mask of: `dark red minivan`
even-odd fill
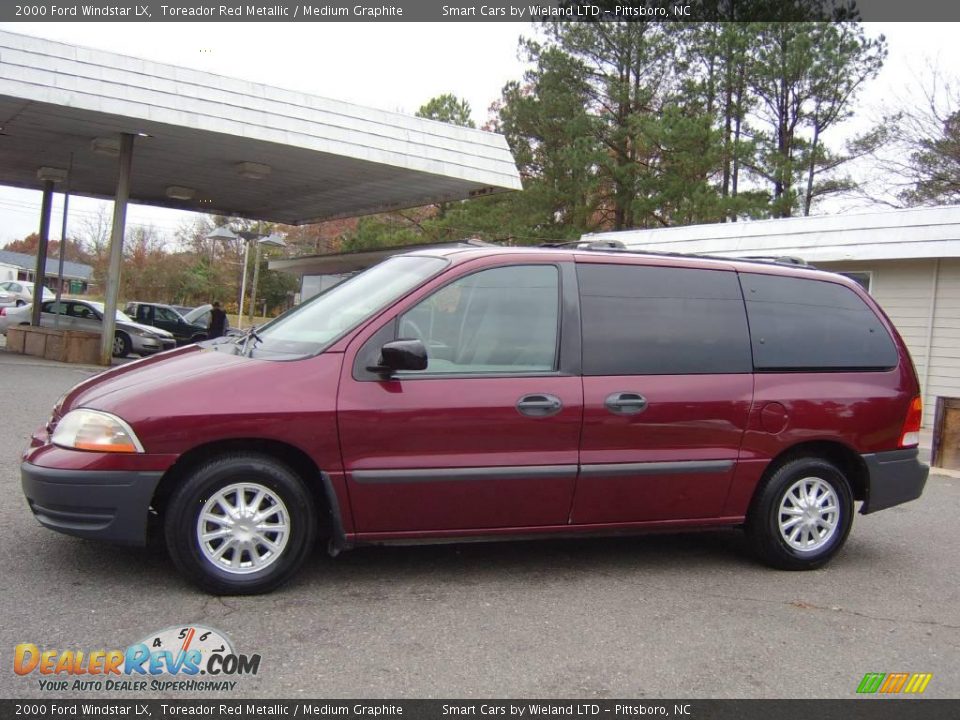
[[[79,536],[143,545],[153,524],[161,527],[174,564],[194,583],[215,594],[266,593],[292,576],[321,537],[334,552],[358,544],[743,526],[760,556],[776,568],[803,569],[821,566],[841,548],[851,527],[855,500],[866,514],[920,497],[929,470],[917,460],[921,409],[917,377],[904,343],[870,296],[844,277],[786,264],[576,249],[457,248],[420,250],[389,259],[241,338],[219,338],[104,372],[69,391],[33,438],[22,463],[23,489],[33,512],[45,527]]]

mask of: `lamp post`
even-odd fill
[[[254,275],[251,291],[250,312],[250,322],[252,326],[256,305],[256,296],[258,284],[261,252],[261,245],[268,245],[274,247],[285,247],[286,244],[281,236],[271,232],[269,236],[258,239],[256,244]]]
[[[244,241],[244,247],[242,269],[241,289],[238,312],[238,329],[242,329],[243,315],[243,310],[245,295],[249,243],[249,239],[239,234],[234,232],[225,226],[220,226],[205,236],[208,239],[214,240],[235,241],[242,238]]]
[[[238,239],[244,239],[243,267],[241,281],[241,288],[238,312],[238,329],[242,329],[246,291],[247,271],[250,241],[257,240],[253,285],[251,290],[250,317],[251,325],[256,298],[256,288],[258,280],[260,255],[260,245],[264,244],[276,247],[285,247],[285,242],[281,236],[274,234],[266,236],[253,232],[235,232],[224,226],[216,228],[204,237],[208,239],[234,241]]]

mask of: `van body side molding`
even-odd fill
[[[734,460],[711,460],[709,461],[683,461],[661,462],[631,463],[597,464],[582,465],[581,470],[581,477],[605,477],[627,475],[651,475],[674,474],[707,473],[725,473],[734,466]]]
[[[380,484],[414,482],[464,481],[511,478],[518,479],[549,477],[560,478],[577,476],[577,465],[559,465],[555,466],[520,466],[404,469],[388,470],[358,470],[350,473],[355,482],[366,484]],[[733,468],[734,460],[713,460],[709,461],[690,461],[600,464],[583,465],[579,470],[583,477],[600,477],[626,475],[681,474],[698,473],[723,473]]]
[[[578,469],[576,465],[558,465],[554,466],[517,466],[403,469],[389,470],[356,470],[351,473],[354,482],[370,484],[486,480],[497,479],[530,479],[547,477],[554,478],[575,478]]]

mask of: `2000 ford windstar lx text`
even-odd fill
[[[220,338],[105,372],[75,387],[56,406],[25,452],[21,478],[30,507],[43,526],[82,537],[143,544],[149,531],[162,531],[174,564],[197,585],[215,594],[268,592],[292,576],[321,536],[336,550],[363,543],[743,526],[758,554],[776,568],[803,569],[821,566],[842,547],[858,500],[866,514],[920,497],[929,470],[917,460],[921,409],[917,376],[902,340],[875,302],[854,283],[838,275],[772,263],[580,250],[459,247],[415,252],[391,258],[240,339]]]

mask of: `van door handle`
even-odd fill
[[[562,402],[558,397],[547,394],[530,394],[520,398],[516,405],[516,408],[520,414],[531,417],[547,417],[557,414],[562,408]]]
[[[604,404],[607,409],[612,413],[620,415],[633,415],[641,413],[646,409],[648,404],[646,399],[640,394],[633,392],[616,392],[607,397]]]

